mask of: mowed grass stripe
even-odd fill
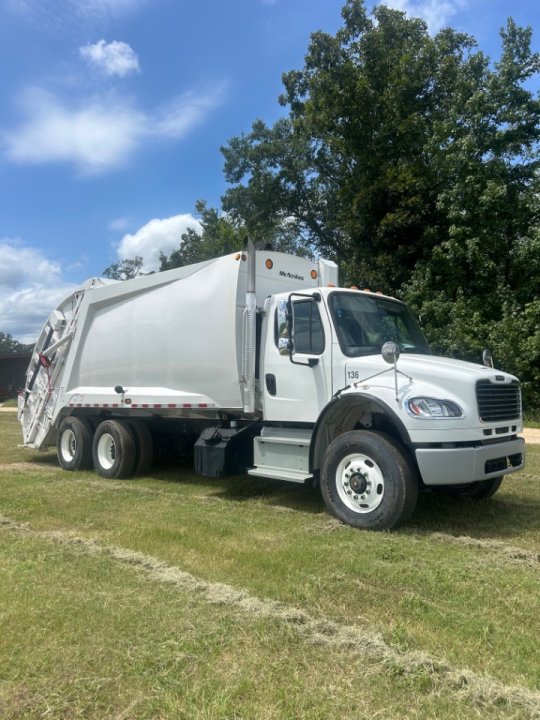
[[[21,523],[4,516],[0,516],[0,526],[5,530],[76,548],[85,554],[110,557],[124,566],[130,566],[142,572],[153,581],[196,594],[210,604],[232,608],[243,615],[279,621],[294,629],[304,640],[348,650],[371,661],[382,662],[388,667],[406,674],[428,673],[436,683],[470,698],[475,702],[492,706],[503,704],[522,709],[533,717],[540,716],[540,694],[520,686],[506,686],[489,677],[476,674],[468,670],[453,668],[443,661],[420,652],[400,651],[384,641],[381,635],[372,630],[339,624],[329,619],[313,617],[303,610],[274,600],[255,597],[244,591],[222,583],[214,583],[205,581],[149,555],[113,545],[107,546],[75,534],[56,531],[35,530],[25,523]]]
[[[76,485],[79,490],[87,490],[91,492],[139,494],[151,497],[168,497],[179,502],[185,502],[185,497],[179,493],[135,484],[131,481],[113,481],[84,477],[60,472],[47,463],[43,464],[30,462],[4,464],[5,469],[22,473],[31,471],[47,477],[57,483],[62,483],[69,487]],[[523,564],[534,569],[540,569],[540,553],[532,550],[498,540],[428,530],[412,526],[403,528],[399,531],[414,537],[423,538],[443,543],[449,543],[483,551],[495,556],[499,561]],[[314,523],[311,529],[314,532],[330,532],[342,530],[349,531],[349,527],[336,519],[327,517],[325,513],[324,522]],[[228,497],[224,499],[214,494],[192,495],[188,499],[203,503],[227,503],[244,502],[243,498]],[[268,503],[259,503],[266,510],[278,512],[307,514],[300,509]]]
[[[526,558],[514,561],[495,549],[444,539],[444,535],[493,541],[535,554],[540,550],[538,507],[540,496],[540,446],[530,449],[527,471],[511,477],[494,499],[480,503],[428,494],[422,495],[412,525],[395,533],[374,534],[356,531],[333,521],[326,513],[319,494],[306,488],[239,477],[217,480],[199,478],[187,467],[157,465],[149,477],[109,483],[92,473],[69,474],[58,469],[53,452],[45,455],[16,448],[21,436],[15,422],[0,420],[0,512],[43,531],[73,532],[79,537],[93,538],[102,545],[128,548],[147,554],[204,580],[246,589],[251,596],[272,599],[306,611],[313,618],[327,618],[341,625],[375,629],[389,646],[404,651],[425,651],[432,657],[443,657],[452,668],[467,667],[479,676],[494,677],[503,685],[540,690],[538,644],[540,615],[537,567]],[[390,713],[383,697],[379,710],[382,717],[421,717],[414,712]],[[524,717],[522,711],[505,706],[500,718]],[[460,717],[456,706],[441,716]],[[34,468],[12,467],[17,462],[31,462]],[[290,626],[291,637],[298,637],[295,628]],[[414,674],[402,675],[413,683]],[[442,717],[435,711],[426,717]]]
[[[412,528],[414,529],[404,529],[404,533],[409,533],[415,536],[426,538],[444,543],[449,543],[497,554],[501,559],[512,562],[522,563],[534,569],[540,569],[540,553],[528,550],[496,540],[475,537],[463,535],[452,535],[448,533],[436,532],[431,532]]]
[[[334,717],[343,720],[434,720],[504,720],[534,717],[523,707],[475,702],[458,692],[451,692],[429,672],[404,673],[389,663],[369,661],[346,648],[300,641],[295,627],[282,621],[243,614],[231,606],[210,604],[196,593],[170,584],[152,581],[147,574],[106,555],[92,555],[77,547],[28,534],[0,531],[0,563],[3,581],[0,586],[0,715],[3,720],[42,720],[46,718],[81,720],[323,720]]]
[[[179,497],[124,492],[96,492],[84,487],[85,479],[108,486],[89,472],[77,476],[57,470],[55,476],[0,472],[0,505],[4,514],[43,530],[75,531],[77,535],[95,538],[103,545],[115,545],[143,552],[212,582],[220,582],[247,589],[254,596],[275,599],[307,610],[311,615],[330,618],[340,624],[376,628],[388,644],[404,650],[426,650],[432,657],[444,656],[452,667],[468,667],[478,674],[497,678],[502,684],[540,688],[537,639],[539,635],[538,575],[527,564],[510,562],[493,553],[404,533],[364,533],[343,527],[337,532],[325,530],[334,522],[322,512],[320,500],[308,490],[257,483],[253,485],[250,478],[236,478],[223,482],[192,477],[186,470],[157,477],[125,481],[126,486],[163,488]],[[531,517],[520,525],[518,517],[504,514],[503,524],[499,503],[492,501],[484,509],[491,536],[524,541],[523,528],[531,528]],[[469,531],[477,529],[474,505],[465,503]],[[303,511],[277,514],[271,511],[274,501]],[[450,528],[460,504],[443,509]],[[216,494],[220,501],[200,503],[199,494]],[[529,531],[530,542],[534,544],[534,531]]]

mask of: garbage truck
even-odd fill
[[[53,310],[38,338],[17,405],[25,446],[43,451],[55,445],[60,466],[67,471],[94,469],[103,478],[116,479],[149,473],[154,455],[164,446],[191,451],[196,473],[217,478],[239,474],[319,486],[328,511],[345,523],[362,529],[392,529],[409,520],[422,488],[486,499],[497,491],[505,475],[520,470],[525,465],[520,384],[517,378],[493,367],[489,359],[478,364],[432,355],[413,312],[400,300],[364,289],[339,287],[337,267],[333,262],[256,249],[250,244],[242,251],[201,263],[123,281],[90,278]]]

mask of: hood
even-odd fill
[[[438,356],[419,354],[402,354],[397,363],[397,393],[398,403],[396,407],[396,378],[393,365],[386,363],[381,356],[373,356],[347,359],[345,370],[349,385],[345,393],[363,392],[371,393],[385,400],[389,406],[402,415],[405,423],[409,425],[412,421],[405,412],[404,401],[414,397],[428,397],[455,402],[463,409],[464,415],[472,425],[478,424],[477,383],[483,380],[501,386],[506,386],[518,380],[513,375],[478,364]],[[451,420],[445,420],[445,427],[450,427]],[[456,419],[457,424],[463,427],[463,420]],[[415,418],[413,422],[425,422]]]
[[[476,384],[477,380],[487,380],[500,384],[506,384],[518,380],[513,375],[497,369],[478,364],[440,356],[424,355],[402,355],[399,359],[397,365],[398,369],[416,379],[442,386],[448,385],[449,389],[455,388],[455,384],[468,383]]]

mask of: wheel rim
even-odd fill
[[[70,462],[74,460],[77,448],[77,444],[76,439],[74,432],[70,429],[66,429],[62,434],[61,443],[61,452],[63,457],[65,461]]]
[[[108,433],[104,433],[99,439],[97,447],[97,456],[101,467],[107,470],[111,469],[114,464],[116,456],[116,446],[113,437]]]
[[[357,513],[368,513],[374,511],[382,502],[384,495],[384,477],[378,465],[368,456],[356,453],[345,456],[336,469],[336,486],[338,494],[341,500],[348,508]]]

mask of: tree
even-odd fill
[[[11,336],[9,333],[0,332],[0,354],[13,354],[26,353],[32,351],[33,345],[22,344]]]
[[[413,270],[410,283],[405,287],[405,297],[426,316],[428,334],[435,347],[462,356],[478,355],[485,344],[492,346],[496,360],[508,370],[522,376],[526,405],[540,407],[540,333],[540,302],[538,280],[540,268],[539,217],[539,178],[540,102],[523,85],[540,71],[539,55],[530,51],[531,30],[518,28],[511,19],[501,34],[503,46],[501,58],[492,71],[486,66],[477,70],[473,94],[465,87],[451,116],[451,107],[445,124],[453,128],[452,141],[445,144],[445,153],[437,156],[439,176],[445,180],[438,194],[439,207],[448,220],[448,230],[435,247],[431,256]],[[447,137],[449,128],[440,127]]]
[[[344,24],[335,36],[320,32],[313,33],[303,68],[285,73],[281,103],[289,112],[270,127],[258,119],[248,134],[231,139],[223,149],[225,177],[231,185],[222,201],[230,217],[246,226],[274,226],[285,217],[303,241],[340,262],[342,278],[406,298],[423,317],[429,339],[436,348],[463,357],[475,356],[491,340],[495,357],[510,371],[520,365],[504,337],[530,337],[530,329],[540,324],[537,276],[523,275],[527,268],[540,269],[540,246],[538,241],[540,104],[528,85],[540,72],[539,56],[531,51],[531,31],[509,20],[502,34],[502,54],[494,65],[478,48],[473,38],[448,28],[431,37],[423,21],[378,5],[369,17],[362,0],[347,0],[342,12]],[[540,349],[533,342],[526,357],[540,359]],[[533,388],[532,370],[525,368],[525,388]],[[540,392],[535,399],[530,392],[528,398],[540,405]]]
[[[179,247],[168,256],[160,252],[160,270],[166,270],[207,260],[239,250],[243,245],[243,235],[242,228],[236,225],[225,215],[220,214],[216,209],[207,207],[206,201],[200,200],[196,202],[195,210],[200,219],[201,233],[190,227],[179,239]]]
[[[116,263],[109,266],[103,271],[103,276],[110,279],[119,280],[128,280],[143,274],[141,271],[143,266],[143,259],[140,255],[130,259],[123,259],[120,263]]]
[[[432,84],[442,54],[447,64],[456,66],[473,45],[468,37],[456,34],[433,41],[423,22],[382,6],[374,10],[374,21],[367,16],[362,2],[348,2],[343,11],[346,26],[334,37],[320,31],[312,36],[304,69],[283,75],[285,90],[280,102],[289,108],[289,115],[270,128],[258,120],[249,135],[231,140],[223,150],[226,178],[233,186],[224,196],[224,208],[248,222],[255,211],[270,222],[281,214],[294,219],[299,233],[323,252],[337,258],[353,278],[389,290],[400,286],[416,262],[429,254],[442,220],[437,208],[437,184],[428,148],[434,124],[444,117],[442,98],[451,97],[453,74],[447,70],[444,87],[435,92]]]
[[[299,246],[295,230],[285,222],[271,227],[268,223],[265,227],[261,224],[249,226],[227,214],[208,207],[205,201],[199,200],[196,204],[196,212],[200,219],[201,233],[191,228],[182,234],[179,247],[168,256],[162,252],[160,256],[160,270],[166,270],[211,259],[237,251],[242,249],[248,236],[258,245],[270,245],[277,251],[305,254],[305,249]]]

